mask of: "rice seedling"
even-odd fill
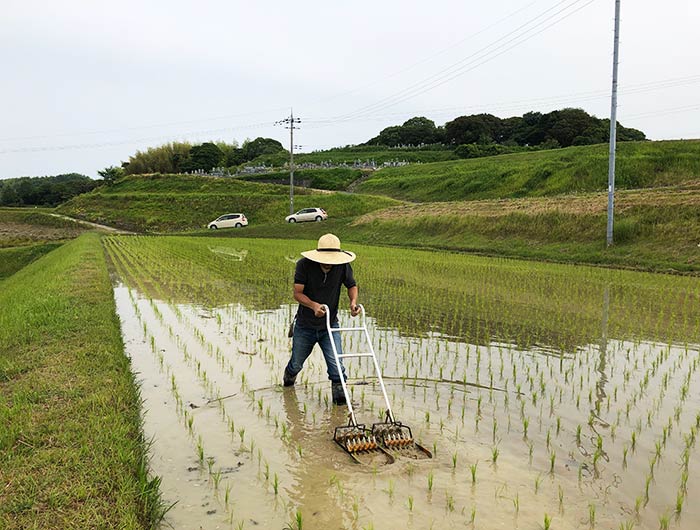
[[[675,509],[675,513],[679,515],[683,509],[683,505],[685,497],[685,492],[683,488],[681,488],[678,492],[676,498]]]
[[[218,490],[221,479],[221,470],[217,470],[215,473],[211,474],[215,490]]]
[[[428,473],[427,479],[428,491],[430,493],[432,492],[434,479],[434,474],[432,470]]]
[[[446,492],[446,508],[448,512],[453,512],[455,508],[455,504],[454,497]]]
[[[549,459],[549,473],[556,477],[560,470],[556,463],[558,458],[554,449],[561,430],[578,425],[574,430],[578,449],[569,455],[569,460],[578,461],[580,490],[572,494],[563,483],[558,485],[561,507],[564,498],[573,499],[586,490],[582,488],[597,477],[607,481],[612,473],[620,473],[622,481],[621,494],[629,494],[630,481],[626,469],[627,462],[633,467],[629,448],[635,451],[637,441],[642,448],[654,447],[656,455],[650,463],[649,474],[656,473],[658,481],[669,481],[664,469],[664,477],[660,472],[662,468],[658,464],[665,453],[665,446],[674,447],[680,436],[674,438],[671,432],[681,418],[679,425],[688,425],[688,411],[680,408],[686,394],[688,404],[691,396],[684,378],[678,385],[679,373],[684,375],[690,357],[695,361],[698,356],[693,350],[686,359],[681,352],[667,347],[665,343],[658,346],[644,340],[636,342],[619,342],[612,340],[608,342],[606,375],[612,388],[606,389],[607,395],[601,400],[598,393],[598,352],[594,346],[579,347],[591,336],[599,336],[600,329],[586,329],[588,320],[592,322],[597,318],[572,318],[569,313],[552,311],[548,312],[549,320],[542,319],[543,311],[531,293],[521,298],[528,300],[526,313],[530,313],[532,318],[516,328],[517,334],[508,334],[512,313],[518,313],[518,307],[506,308],[499,316],[504,328],[498,332],[506,339],[501,343],[492,342],[485,333],[496,314],[494,310],[497,306],[480,291],[473,300],[470,291],[454,299],[449,289],[444,292],[445,306],[464,307],[470,302],[474,313],[481,316],[472,323],[461,317],[468,312],[457,310],[446,312],[454,322],[440,321],[440,315],[431,315],[433,325],[439,332],[450,331],[443,336],[429,337],[421,334],[421,311],[410,309],[411,305],[401,305],[405,294],[395,287],[395,282],[377,281],[377,273],[372,267],[363,265],[362,276],[368,278],[367,301],[372,300],[371,311],[377,311],[382,327],[372,330],[378,340],[381,363],[392,378],[388,389],[406,411],[407,419],[412,416],[429,431],[431,425],[439,426],[440,431],[432,441],[433,449],[444,442],[444,435],[455,441],[453,448],[446,453],[450,455],[452,472],[456,474],[464,439],[459,430],[460,419],[464,425],[469,393],[464,392],[460,403],[460,389],[480,378],[487,381],[490,388],[474,390],[475,443],[482,447],[491,447],[491,463],[500,458],[499,466],[508,471],[508,465],[527,453],[531,463]],[[237,390],[237,384],[244,382],[245,391],[230,403],[242,398],[247,406],[242,408],[234,424],[223,404],[218,405],[228,439],[244,425],[252,413],[262,421],[246,430],[240,444],[253,460],[254,448],[258,450],[258,479],[266,490],[273,491],[266,486],[274,481],[274,474],[252,436],[267,428],[277,436],[270,437],[271,443],[265,445],[265,450],[280,451],[282,461],[298,453],[297,446],[302,446],[304,460],[309,450],[313,453],[308,461],[314,461],[316,449],[297,437],[296,422],[283,416],[276,401],[264,389],[275,377],[259,378],[258,373],[279,373],[286,361],[288,342],[274,337],[286,327],[281,317],[278,324],[273,322],[277,317],[268,307],[277,307],[284,298],[271,298],[268,306],[259,306],[268,312],[259,314],[237,305],[213,314],[218,318],[210,320],[211,326],[204,320],[198,320],[196,313],[183,306],[170,313],[166,304],[155,302],[164,322],[163,329],[172,330],[171,341],[180,341],[176,347],[160,344],[156,327],[152,325],[145,326],[147,334],[145,347],[149,348],[150,336],[156,335],[156,351],[154,358],[158,364],[157,354],[159,350],[186,352],[188,357],[177,355],[177,362],[190,365],[193,375],[199,373],[196,383],[208,395],[214,395],[218,398],[229,393],[227,384]],[[303,410],[301,421],[306,423],[306,428],[312,428],[309,419],[313,416],[313,428],[326,424],[325,416],[331,409],[329,402],[323,410],[323,403],[328,399],[314,382],[323,372],[322,364],[309,364],[297,381],[297,394],[319,399],[301,399],[299,408]],[[233,271],[218,264],[222,272],[226,272],[226,285],[246,285],[248,290],[240,296],[247,297],[248,306],[253,307],[262,292],[270,287],[240,277],[241,271]],[[636,308],[642,307],[642,316],[630,318],[641,324],[629,332],[645,339],[644,326],[656,321],[646,314],[647,303],[640,304],[638,295],[629,306],[615,306],[616,314],[640,315]],[[535,343],[550,344],[542,330],[550,325],[558,331],[555,357],[543,355],[528,346]],[[537,288],[550,294],[542,299],[550,306],[565,306],[566,291],[562,286],[553,294],[543,276],[535,281]],[[240,341],[239,349],[245,351],[257,350],[256,358],[231,356],[226,354],[231,348],[220,335],[220,330],[226,330],[231,341]],[[582,287],[577,299],[583,300],[582,315],[588,314],[586,290],[593,294],[592,285],[599,285],[598,276],[602,271],[591,271],[596,279]],[[363,401],[366,409],[372,409],[381,415],[372,397],[379,387],[373,386],[351,388],[351,392],[358,390],[367,391]],[[610,436],[606,438],[596,435],[602,420],[598,416],[607,409]],[[622,455],[622,472],[618,466],[604,466],[608,454]],[[179,382],[180,372],[168,372],[169,359],[166,353],[163,369],[172,392],[174,379],[170,373],[176,373]],[[199,431],[211,436],[209,426],[193,424],[189,427],[195,440]],[[407,496],[413,499],[416,493],[411,490],[410,481],[414,466],[406,466]],[[490,414],[493,426],[482,434],[478,432],[480,416],[487,421]],[[502,282],[511,291],[520,293],[512,280],[519,274],[511,271],[511,279],[504,277]],[[483,282],[483,291],[497,295],[499,288],[490,280]],[[683,486],[683,468],[689,469],[690,450],[686,456],[681,455],[681,490]],[[576,514],[570,516],[585,519],[586,503],[571,508]],[[477,337],[480,345],[468,344],[450,337]],[[397,491],[403,492],[402,480],[397,478],[390,488],[395,497]],[[442,479],[449,466],[442,469],[436,468],[431,482]],[[594,437],[589,445],[587,436],[582,433],[582,425],[590,424],[590,431]],[[185,428],[192,415],[184,409],[179,416]],[[164,280],[156,282],[149,281],[153,285],[168,285],[168,269],[163,267]],[[472,479],[472,487],[476,485],[477,463],[469,467]],[[199,295],[206,299],[216,296],[216,288],[208,288],[207,292]],[[406,322],[399,337],[392,325],[397,322]],[[526,481],[532,480],[537,468],[523,471]],[[490,480],[496,472],[495,467],[486,470],[487,475],[478,478]],[[362,364],[354,375],[367,376],[367,366]],[[519,448],[512,442],[521,435],[526,441]],[[201,329],[196,332],[189,330],[190,322],[197,322]],[[517,390],[517,398],[509,401],[508,389]],[[197,246],[189,241],[184,245],[180,245],[179,251]],[[485,487],[481,491],[473,490],[473,495],[478,495],[482,503]],[[608,515],[608,509],[600,506],[601,520]],[[450,381],[420,383],[424,379],[438,379]],[[186,266],[176,267],[170,267],[185,275]],[[577,414],[574,407],[577,397],[582,410]],[[561,415],[555,415],[554,408],[558,402],[561,407]],[[354,527],[368,524],[360,516]],[[592,304],[597,307],[589,313],[596,316],[600,309],[599,304]],[[698,379],[694,376],[687,384],[689,390]],[[451,523],[449,506],[443,515]],[[454,281],[455,292],[465,284]],[[421,397],[430,408],[426,415],[426,406],[420,406]],[[519,419],[523,428],[511,429],[511,425],[516,426]],[[143,307],[144,318],[148,318],[148,307]],[[252,396],[249,389],[258,388],[256,396]],[[452,492],[446,490],[446,506]],[[258,245],[263,243],[250,241],[243,244]],[[494,460],[493,448],[498,450],[498,456]],[[273,453],[271,462],[281,458]],[[532,498],[532,490],[528,490],[528,501]],[[400,274],[393,272],[394,277],[406,278]],[[461,405],[461,417],[455,411]],[[468,508],[462,510],[468,520]],[[178,385],[178,392],[182,392],[184,385]],[[258,262],[261,271],[267,266]],[[538,495],[540,486],[538,482],[535,489]],[[270,285],[277,289],[275,282],[271,280]],[[502,394],[498,392],[499,388],[507,390]],[[585,407],[587,397],[591,407]],[[377,469],[373,468],[372,472],[379,476]],[[240,447],[234,447],[233,451],[241,451]],[[670,424],[659,418],[670,419]],[[372,509],[372,498],[367,508]],[[426,421],[420,422],[424,413]],[[282,505],[286,504],[286,499],[282,498]],[[429,492],[436,491],[431,485]],[[251,363],[258,365],[254,370]],[[659,392],[652,395],[654,388]],[[618,444],[624,447],[616,450]],[[411,501],[410,513],[414,506]],[[696,418],[696,410],[691,415]],[[154,316],[153,323],[159,319]],[[529,390],[527,397],[523,392]]]
[[[470,464],[469,468],[470,470],[472,485],[476,485],[476,477],[477,471],[478,461],[473,464]]]
[[[544,515],[544,523],[543,521],[544,530],[550,530],[551,524],[551,518],[546,512]]]

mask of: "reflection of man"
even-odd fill
[[[325,304],[330,310],[330,320],[332,327],[338,327],[337,316],[341,285],[345,285],[348,290],[351,314],[354,318],[359,312],[357,301],[358,290],[350,264],[356,257],[354,253],[340,249],[340,240],[334,234],[327,234],[318,239],[317,249],[301,253],[303,258],[297,261],[294,282],[294,298],[299,304],[294,328],[291,357],[285,369],[283,379],[284,386],[292,386],[316,343],[321,347],[327,367],[328,376],[331,381],[333,404],[344,405],[346,401],[340,380],[341,375],[336,364],[330,339],[334,340],[338,354],[343,353],[339,333],[332,333],[332,339],[326,329],[326,314],[321,306]],[[341,362],[342,377],[346,378],[345,370]]]

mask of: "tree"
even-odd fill
[[[502,128],[501,121],[498,117],[488,114],[477,114],[479,115],[462,116],[445,124],[445,141],[453,145],[476,143],[485,144],[496,143],[502,140]]]
[[[395,147],[403,145],[410,146],[416,146],[424,144],[432,144],[442,140],[443,132],[438,130],[433,121],[423,117],[413,117],[400,126],[391,126],[382,130],[378,136],[368,141],[366,145],[381,145],[391,147]]]
[[[242,148],[245,161],[250,161],[261,155],[274,154],[285,150],[281,143],[279,141],[269,138],[258,137],[254,141],[246,140],[243,144]]]
[[[230,167],[239,165],[245,162],[244,154],[243,149],[241,149],[235,140],[232,144],[228,144],[224,142],[217,142],[216,146],[217,145],[221,150],[224,154],[224,164],[226,167]]]
[[[173,173],[178,173],[185,170],[181,166],[188,161],[192,144],[185,142],[172,142],[161,146],[149,148],[145,151],[137,151],[136,154],[130,157],[128,162],[123,165],[127,174],[137,174],[160,173],[164,174]]]
[[[402,145],[410,145],[415,146],[423,144],[433,144],[436,140],[436,127],[434,122],[424,117],[415,117],[406,121],[400,128]]]
[[[215,167],[219,167],[223,162],[225,158],[224,154],[215,143],[207,142],[200,145],[191,147],[189,161],[181,165],[185,171],[201,170],[208,171]]]
[[[11,183],[4,183],[0,189],[0,205],[7,206],[19,206],[21,203],[20,198],[13,184]]]
[[[97,182],[87,176],[74,173],[48,177],[23,177],[15,179],[4,179],[0,188],[0,204],[16,206],[30,205],[45,206],[55,206],[77,195],[90,191],[97,186]]]
[[[125,170],[121,167],[110,166],[106,168],[97,172],[99,176],[103,177],[104,184],[111,185],[119,179],[125,175]]]

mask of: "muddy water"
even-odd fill
[[[274,311],[251,311],[237,304],[211,309],[150,299],[120,284],[114,291],[127,351],[143,388],[145,433],[153,438],[152,469],[161,478],[164,500],[175,503],[166,520],[175,528],[297,528],[297,515],[305,528],[539,528],[551,517],[551,528],[617,528],[628,523],[637,528],[658,528],[667,517],[672,528],[700,528],[700,478],[700,456],[695,439],[700,422],[699,347],[602,339],[566,355],[544,349],[521,350],[506,342],[477,346],[436,334],[411,338],[367,320],[396,418],[411,426],[416,437],[435,454],[433,459],[416,460],[398,455],[395,464],[365,467],[354,463],[332,440],[334,428],[346,422],[347,408],[332,407],[322,354],[315,351],[292,389],[279,384],[291,347],[286,334],[291,308],[286,306]],[[369,363],[350,359],[347,363],[354,406],[360,421],[370,424],[381,417],[386,406]],[[345,351],[367,351],[357,336],[344,336]]]

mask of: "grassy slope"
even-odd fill
[[[360,185],[357,191],[389,196],[410,201],[444,201],[547,196],[565,193],[588,192],[607,189],[608,159],[608,145],[594,145],[528,153],[521,153],[474,159],[382,169]],[[626,142],[618,144],[616,168],[616,188],[625,189],[671,185],[700,176],[700,141],[664,141],[660,142]]]
[[[153,500],[156,481],[149,484],[145,475],[145,447],[141,437],[138,392],[125,355],[103,252],[98,235],[88,234],[68,243],[0,282],[0,456],[0,528],[143,528],[157,518],[157,503]]]
[[[74,222],[51,215],[52,210],[46,209],[24,208],[0,208],[0,248],[15,247],[55,241],[63,241],[75,238],[87,229],[78,225]]]
[[[700,188],[680,189],[623,190],[616,193],[616,213],[614,227],[614,246],[605,249],[607,193],[583,194],[553,198],[410,205],[363,216],[354,223],[352,237],[360,241],[370,240],[391,245],[443,248],[507,256],[560,261],[568,261],[638,267],[655,270],[700,271]]]
[[[304,189],[296,190],[295,207],[322,206],[331,214],[328,222],[290,227],[279,221],[288,213],[287,187],[226,179],[194,177],[133,177],[111,188],[82,196],[61,207],[65,213],[126,228],[149,231],[178,231],[200,229],[215,216],[228,211],[245,211],[252,225],[242,231],[219,231],[215,237],[315,238],[330,230],[351,241],[414,247],[428,247],[557,261],[593,263],[661,270],[700,272],[700,259],[697,235],[700,231],[700,141],[694,141],[622,143],[619,148],[614,248],[604,248],[607,196],[580,190],[605,189],[607,170],[606,146],[589,146],[382,170],[363,183],[360,188],[412,199],[445,201],[456,196],[460,202],[448,203],[405,204],[365,194],[324,194]],[[480,196],[513,197],[524,193],[529,199],[477,201]],[[623,189],[636,186],[654,189],[636,192]],[[379,210],[391,206],[395,207],[380,215]]]
[[[28,264],[55,249],[65,241],[76,237],[86,230],[82,227],[77,226],[75,222],[50,215],[51,210],[35,208],[0,208],[0,280],[8,277]]]
[[[7,248],[0,248],[0,280],[10,276],[32,262],[50,252],[62,244],[60,243],[46,243]]]
[[[251,224],[284,224],[283,219],[289,212],[289,187],[275,185],[246,182],[228,178],[164,175],[166,176],[130,177],[109,188],[103,188],[75,198],[61,206],[58,211],[65,214],[126,229],[140,231],[185,231],[205,228],[207,223],[222,214],[230,212],[242,212],[246,214]],[[295,192],[295,208],[312,207],[323,207],[334,219],[348,219],[375,210],[398,204],[390,198],[311,191],[299,187]]]

